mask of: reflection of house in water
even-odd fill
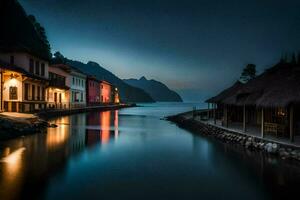
[[[92,145],[96,143],[101,142],[102,144],[106,144],[107,143],[113,139],[117,138],[119,133],[118,130],[118,111],[104,111],[106,112],[96,113],[89,113],[87,116],[87,123],[89,127],[89,128],[86,129],[86,145]]]
[[[27,137],[13,140],[4,144],[5,148],[0,143],[0,157],[1,155],[0,171],[4,172],[0,178],[0,193],[1,199],[6,199],[13,196],[13,199],[33,199],[32,195],[36,197],[35,199],[42,199],[43,189],[47,187],[44,185],[48,182],[47,178],[57,173],[64,173],[66,168],[66,163],[69,158],[80,155],[85,146],[85,129],[86,121],[85,114],[80,115],[65,116],[49,122],[59,125],[57,128],[49,128],[47,134],[37,134],[31,137]],[[45,177],[42,181],[40,177]]]

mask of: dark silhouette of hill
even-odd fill
[[[167,86],[160,82],[152,79],[153,80],[148,80],[144,77],[142,77],[138,80],[139,79],[124,79],[125,82],[130,85],[134,87],[137,87],[144,90],[145,91],[156,101],[169,102],[182,102],[182,99],[179,94],[169,89]]]

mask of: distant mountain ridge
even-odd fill
[[[158,81],[151,79],[153,80],[147,80],[144,76],[139,79],[123,79],[124,82],[134,87],[136,87],[142,89],[150,95],[155,101],[170,102],[182,102],[182,100],[181,96],[174,91],[170,90],[166,85]]]
[[[105,80],[111,83],[117,87],[118,87],[120,93],[121,101],[124,102],[154,102],[153,98],[147,93],[143,90],[139,88],[130,85],[126,83],[115,75],[109,71],[105,69],[97,63],[92,61],[90,61],[86,64],[78,61],[70,60],[68,59],[66,63],[72,66],[89,75],[93,75],[94,76],[100,80]]]

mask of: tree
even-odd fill
[[[58,50],[57,52],[55,52],[53,57],[51,61],[52,64],[66,64],[67,60],[67,58],[62,55]]]
[[[34,26],[36,31],[38,34],[40,38],[44,43],[47,47],[47,49],[50,53],[51,51],[51,49],[50,44],[47,37],[45,29],[39,22],[38,23],[34,15],[28,15],[28,18]]]
[[[245,83],[252,79],[256,77],[256,65],[254,64],[248,64],[243,70],[242,75],[241,73],[240,81],[244,83]]]

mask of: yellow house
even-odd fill
[[[49,66],[49,85],[47,89],[46,96],[47,96],[46,101],[47,99],[47,108],[54,109],[66,109],[70,108],[70,85],[68,82],[69,70],[68,66],[59,64],[61,65],[53,65]]]
[[[45,92],[48,81],[48,65],[47,61],[44,61],[25,53],[15,53],[13,54],[0,54],[1,84],[1,110],[9,112],[34,112],[46,108]],[[24,64],[23,67],[19,67],[20,64]],[[8,59],[11,62],[7,62]]]

